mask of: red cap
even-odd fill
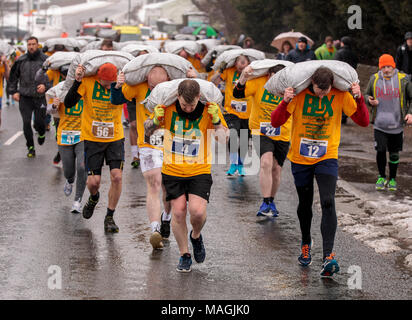
[[[387,54],[383,54],[379,59],[379,69],[381,69],[386,66],[393,66],[391,67],[396,68],[396,65],[394,59],[391,55]]]
[[[98,70],[98,78],[103,80],[110,81],[116,81],[117,77],[117,67],[114,65],[110,63],[106,63],[102,65],[101,65],[99,69]]]

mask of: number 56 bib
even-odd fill
[[[310,158],[318,159],[322,157],[327,153],[328,141],[326,140],[314,140],[303,138],[302,137],[300,144],[300,155]]]
[[[114,123],[112,122],[101,122],[93,121],[92,126],[92,132],[95,137],[100,138],[106,139],[110,139],[114,138]]]

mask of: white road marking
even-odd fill
[[[5,146],[11,145],[15,140],[23,134],[23,131],[19,131],[4,143]]]

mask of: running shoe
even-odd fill
[[[312,263],[311,250],[313,243],[312,241],[311,244],[305,244],[301,245],[301,254],[298,258],[300,265],[305,266],[305,267],[310,265]]]
[[[97,205],[98,201],[98,200],[96,201],[92,200],[90,196],[86,204],[84,205],[82,214],[85,219],[90,219],[92,216],[94,212],[95,206]]]
[[[272,213],[272,217],[278,217],[279,213],[274,202],[272,201],[269,205],[271,213]]]
[[[226,174],[228,175],[226,176],[234,176],[238,169],[238,165],[236,164],[231,164],[230,168],[229,169]]]
[[[264,216],[269,217],[273,216],[272,215],[270,204],[268,204],[263,201],[256,216],[260,217]]]
[[[124,127],[124,128],[128,128],[129,126],[129,119],[128,121],[127,119],[122,122],[122,123]]]
[[[76,214],[80,213],[81,207],[81,201],[74,201],[71,209],[71,213],[76,213]]]
[[[194,258],[197,263],[201,263],[204,262],[206,255],[205,247],[204,246],[203,242],[202,235],[197,239],[193,239],[192,236],[192,230],[190,233],[190,238],[193,248]]]
[[[328,257],[327,256],[324,260],[320,274],[321,277],[324,278],[330,278],[334,275],[332,274],[338,273],[340,269],[338,264],[336,260],[335,259],[335,254],[331,253]]]
[[[150,244],[152,245],[153,249],[162,249],[164,246],[162,242],[162,236],[159,231],[154,231],[156,232],[153,232],[150,238]]]
[[[137,169],[140,165],[140,159],[138,158],[134,158],[132,162],[131,161],[131,165],[132,167]]]
[[[165,239],[169,238],[170,234],[170,221],[164,221],[163,219],[163,215],[165,214],[163,211],[161,218],[161,222],[160,233],[164,239]]]
[[[71,195],[73,188],[73,183],[70,183],[66,180],[64,187],[64,192],[67,197]]]
[[[38,139],[38,143],[39,145],[43,145],[45,141],[45,135],[41,136],[39,134]]]
[[[60,154],[58,151],[56,155],[53,159],[53,164],[54,166],[58,166],[58,164],[59,164],[61,160]]]
[[[397,183],[395,179],[391,179],[388,184],[388,190],[391,191],[396,191],[397,189]]]
[[[379,177],[376,183],[376,190],[384,190],[387,183],[387,182],[386,178],[379,176]]]
[[[117,233],[119,232],[119,228],[118,227],[115,223],[113,216],[110,216],[106,215],[104,222],[104,228],[105,232],[113,233]]]
[[[238,165],[238,172],[239,176],[243,177],[247,174],[245,174],[244,166],[242,165]]]
[[[191,256],[189,253],[185,253],[184,255],[180,257],[179,262],[179,263],[176,270],[179,272],[187,273],[191,271],[191,267],[192,261]]]
[[[36,154],[35,155],[35,150],[33,146],[29,147],[28,150],[27,157],[30,158],[34,158]]]

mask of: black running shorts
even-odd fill
[[[137,121],[136,120],[136,103],[134,98],[132,102],[128,102],[126,103],[127,107],[127,109],[129,116],[129,122]]]
[[[104,160],[106,161],[106,165],[109,165],[110,170],[115,169],[123,169],[124,159],[125,155],[124,146],[124,139],[111,142],[99,142],[89,141],[85,140],[84,142],[86,169],[88,175],[101,175],[101,170],[104,164]]]
[[[403,147],[403,132],[402,132],[398,134],[391,134],[375,129],[374,128],[375,149],[376,151],[381,152],[385,152],[387,151],[396,153],[402,151]]]
[[[210,191],[212,186],[213,182],[211,174],[204,174],[191,177],[179,177],[167,175],[162,173],[162,181],[165,187],[166,191],[166,200],[169,201],[178,198],[184,194],[186,195],[186,199],[188,202],[189,194],[193,194],[198,196],[208,201],[209,202]]]
[[[263,154],[267,152],[273,152],[273,157],[277,160],[278,164],[282,167],[287,156],[289,150],[289,146],[290,146],[289,142],[273,140],[266,136],[260,135],[258,139],[254,135],[252,139],[256,151],[260,150],[259,151],[259,155],[261,158]],[[260,149],[255,145],[259,142],[256,141],[259,141],[260,145]]]

